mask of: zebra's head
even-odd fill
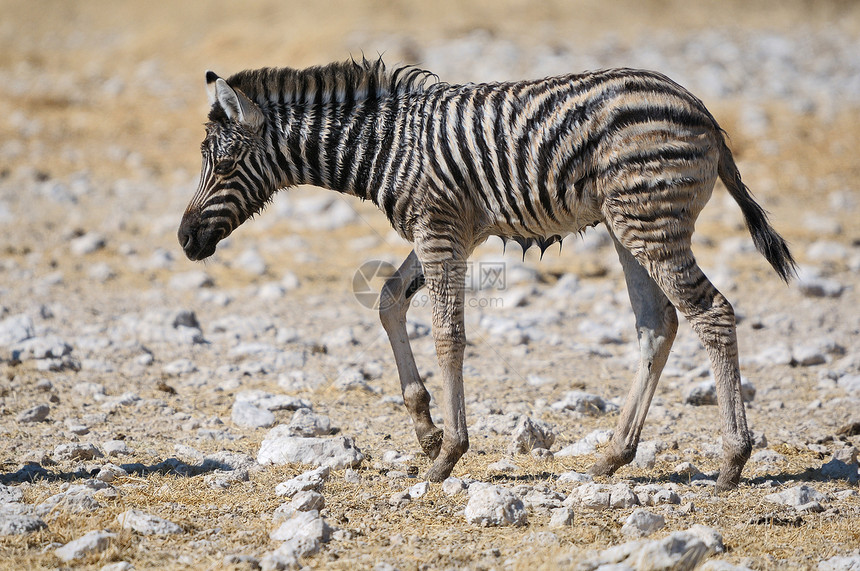
[[[280,185],[266,165],[265,117],[261,109],[240,90],[234,87],[209,70],[206,74],[207,91],[211,108],[206,129],[206,136],[201,146],[202,166],[199,185],[184,214],[178,232],[179,243],[190,260],[202,260],[213,254],[217,244],[247,219],[260,211]]]

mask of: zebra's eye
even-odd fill
[[[235,161],[230,158],[224,158],[217,161],[215,165],[214,171],[216,174],[223,175],[229,174],[231,172],[235,169]]]

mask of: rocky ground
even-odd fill
[[[857,448],[860,444],[860,185],[860,32],[857,6],[844,3],[705,3],[691,10],[682,3],[512,2],[369,3],[296,5],[259,0],[236,5],[8,2],[0,32],[0,568],[185,569],[328,568],[633,569],[855,569],[860,567]],[[608,479],[583,475],[609,436],[636,363],[635,333],[620,269],[606,235],[598,228],[540,256],[492,239],[474,255],[468,299],[466,386],[472,448],[442,486],[421,480],[430,462],[421,455],[402,402],[389,346],[370,302],[382,279],[375,269],[398,262],[410,251],[372,207],[311,187],[283,192],[268,211],[235,233],[205,265],[185,261],[174,237],[179,218],[194,188],[205,107],[202,72],[209,67],[225,75],[244,67],[315,64],[362,53],[421,64],[450,82],[526,77],[615,65],[648,67],[665,72],[701,95],[729,134],[744,177],[801,262],[800,278],[786,288],[754,251],[737,208],[720,185],[701,217],[694,247],[704,269],[736,307],[748,414],[757,445],[738,491],[718,496],[712,491],[721,448],[707,357],[688,327],[682,325],[644,430],[637,460]],[[410,313],[410,333],[419,368],[433,394],[440,394],[426,298],[419,294]]]

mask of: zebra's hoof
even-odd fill
[[[436,428],[419,438],[419,443],[422,449],[430,459],[434,460],[438,457],[443,441],[443,430]]]

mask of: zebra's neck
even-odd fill
[[[276,114],[271,119],[277,141],[273,141],[280,153],[277,162],[291,184],[310,184],[371,200],[382,208],[386,197],[397,191],[395,181],[403,182],[403,170],[414,173],[413,163],[420,154],[413,150],[418,140],[415,131],[416,124],[407,97],[385,97],[354,101],[278,105]]]

